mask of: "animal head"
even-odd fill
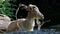
[[[1,14],[0,15],[0,20],[6,20],[10,21],[11,20],[8,16]]]
[[[39,8],[35,5],[29,4],[27,8],[29,8],[27,10],[31,13],[33,17],[40,19],[44,19],[44,18],[43,14],[39,11]]]

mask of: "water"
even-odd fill
[[[60,32],[56,32],[56,30],[54,29],[41,29],[40,31],[36,30],[35,30],[32,32],[22,32],[16,31],[18,32],[13,32],[3,33],[6,34],[60,34]]]

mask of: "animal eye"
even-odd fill
[[[34,6],[33,8],[35,8]]]

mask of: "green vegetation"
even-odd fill
[[[14,15],[14,11],[17,9],[11,7],[13,6],[17,6],[10,2],[12,1],[9,0],[0,0],[0,14],[3,14],[8,16],[12,19],[10,20],[15,20],[12,18],[16,17]]]

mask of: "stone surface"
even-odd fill
[[[32,32],[18,32],[20,31],[16,32],[12,32],[4,33],[5,34],[60,34],[60,32],[57,32],[53,29],[43,29],[39,31],[35,30]]]

